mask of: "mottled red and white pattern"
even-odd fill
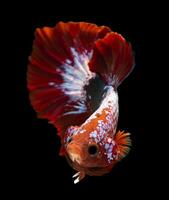
[[[46,27],[36,29],[32,52],[29,58],[29,63],[27,76],[27,80],[31,103],[40,118],[45,118],[57,128],[61,141],[62,146],[61,151],[61,155],[65,155],[74,169],[80,171],[77,175],[76,183],[83,178],[85,174],[92,175],[102,175],[109,171],[115,163],[117,159],[117,153],[121,148],[121,157],[125,155],[129,148],[124,145],[130,145],[129,134],[122,132],[116,133],[119,112],[118,105],[118,101],[117,88],[130,73],[134,66],[134,58],[130,44],[119,34],[114,32],[109,28],[105,26],[98,26],[94,24],[82,22],[59,22],[54,28]],[[90,155],[88,149],[91,144],[97,146],[98,150],[96,155]]]

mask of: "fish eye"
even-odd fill
[[[89,145],[88,149],[88,153],[92,156],[96,155],[98,151],[98,149],[97,145],[93,144]]]
[[[67,143],[70,143],[72,141],[72,137],[68,137],[67,139]]]

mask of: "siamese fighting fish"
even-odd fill
[[[53,27],[36,28],[35,37],[31,54],[29,60],[27,75],[27,84],[30,96],[31,104],[37,113],[38,117],[46,119],[57,128],[57,133],[61,142],[60,155],[65,156],[70,166],[78,172],[73,177],[76,184],[87,175],[92,176],[100,176],[110,172],[114,165],[124,157],[126,156],[129,151],[131,144],[130,133],[116,130],[118,121],[119,110],[117,89],[122,82],[132,71],[135,63],[132,49],[130,44],[119,34],[106,27],[84,22],[59,22]]]

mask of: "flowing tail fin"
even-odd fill
[[[112,85],[116,88],[120,85],[123,80],[129,75],[132,70],[134,66],[134,58],[130,43],[126,42],[126,41],[120,34],[113,32],[107,34],[104,38],[97,40],[95,43],[93,55],[89,63],[90,69],[90,70],[99,74],[108,85]]]

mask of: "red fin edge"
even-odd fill
[[[84,78],[85,76],[82,72],[81,66],[83,66],[83,62],[80,57],[84,55],[89,58],[88,54],[92,51],[94,43],[97,39],[102,38],[111,31],[108,27],[103,26],[99,27],[94,24],[82,22],[67,22],[69,23],[59,22],[54,28],[47,27],[41,28],[37,28],[35,32],[35,38],[31,55],[29,58],[29,63],[27,75],[27,83],[30,94],[31,103],[40,118],[45,118],[59,129],[58,135],[62,136],[69,125],[76,125],[83,122],[91,113],[87,110],[82,113],[78,112],[77,108],[81,99],[81,105],[86,103],[79,95],[78,101],[75,101],[73,94],[69,95],[63,90],[63,82],[66,86],[71,83],[65,81],[67,77],[75,82],[79,81],[77,76],[74,75],[77,73],[81,73]],[[72,84],[70,88],[66,88],[70,93],[75,91]],[[76,113],[78,114],[69,115],[65,115],[65,113]],[[76,56],[72,51],[73,48]]]
[[[134,66],[134,58],[131,46],[121,35],[117,33],[112,32],[107,34],[104,38],[100,39],[95,42],[94,50],[92,58],[89,64],[91,71],[95,72],[101,75],[104,80],[105,80],[107,84],[115,86],[117,88],[121,83],[129,74],[132,70]]]

